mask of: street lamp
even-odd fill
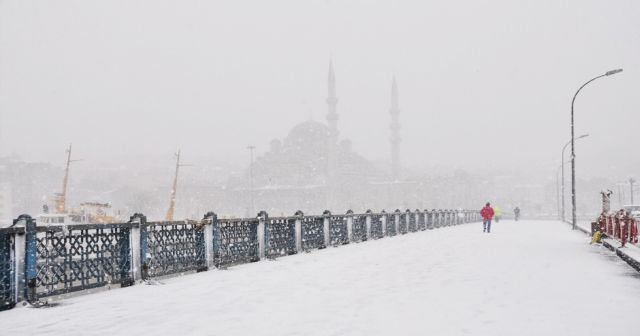
[[[562,166],[559,166],[556,175],[556,189],[557,205],[558,219],[560,220],[562,217],[561,213],[560,198],[560,188],[559,186],[560,182],[559,173],[560,175],[560,170]]]
[[[562,217],[561,217],[563,222],[566,221],[565,213],[565,187],[564,170],[565,172],[564,166],[565,162],[564,157],[564,153],[566,148],[570,143],[571,145],[571,140],[564,145],[562,152],[561,168],[562,182],[561,186],[562,192]],[[588,134],[584,134],[576,138],[576,140],[584,138],[590,135]]]
[[[572,229],[576,229],[576,203],[575,180],[575,150],[574,121],[574,106],[575,100],[580,91],[587,85],[595,80],[606,76],[610,76],[619,73],[623,71],[622,69],[616,69],[608,71],[604,74],[593,78],[583,84],[576,92],[573,97],[571,105],[571,151],[572,173]]]
[[[560,220],[564,221],[564,209],[563,207],[561,208],[560,184],[560,174],[564,167],[565,162],[561,162],[563,163],[558,167],[556,174],[556,192],[557,204],[558,220]],[[564,197],[564,193],[562,197],[563,199]],[[567,163],[569,162],[568,160]]]

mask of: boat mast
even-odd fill
[[[71,160],[72,146],[71,143],[66,151],[67,157],[64,179],[63,180],[63,187],[61,193],[57,194],[56,203],[56,213],[61,214],[66,213],[66,199],[68,184],[69,173],[70,167],[70,163],[78,160]]]
[[[176,156],[176,166],[174,179],[172,188],[171,193],[170,205],[168,210],[167,211],[165,218],[166,221],[173,221],[175,204],[175,199],[177,187],[178,176],[180,164],[180,150],[175,154]]]

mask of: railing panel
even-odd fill
[[[0,229],[0,311],[14,307],[16,302],[15,293],[15,252],[14,245],[15,247],[14,235]]]
[[[367,236],[366,215],[353,215],[352,218],[353,222],[352,227],[352,234],[351,241],[356,242],[361,242],[367,240]]]
[[[155,277],[195,270],[203,265],[206,258],[204,243],[204,228],[201,222],[193,221],[182,221],[180,222],[149,222],[141,228],[143,238],[146,242],[146,254],[141,257],[144,259],[143,271],[147,273],[142,278]]]
[[[321,216],[303,216],[301,223],[301,243],[303,251],[309,251],[314,249],[318,249],[325,248],[324,237],[324,218]]]
[[[213,224],[213,251],[214,265],[219,268],[231,265],[257,261],[259,259],[258,254],[258,231],[259,219],[217,219]]]
[[[379,239],[384,237],[382,218],[382,215],[378,214],[372,214],[371,217],[371,235],[372,239]]]
[[[383,218],[385,219],[385,227],[386,231],[385,232],[386,236],[394,236],[397,234],[396,230],[395,219],[395,215],[393,214],[383,214]]]
[[[295,227],[296,217],[289,217],[285,218],[281,217],[282,218],[268,218],[266,226],[266,249],[265,253],[267,257],[272,258],[280,256],[284,256],[294,254],[296,253],[296,246]]]
[[[59,227],[38,227],[36,238],[36,294],[37,298],[100,287],[108,284],[119,283],[130,277],[131,264],[129,239],[130,229],[127,224],[116,224],[104,225],[90,225]]]
[[[399,215],[395,218],[400,220],[399,221],[398,230],[400,234],[404,234],[408,233],[408,217],[406,212],[402,213],[399,212],[401,211],[397,211],[396,214]]]
[[[441,228],[443,225],[443,218],[444,220],[443,212],[440,210],[436,210],[435,213],[435,227],[437,228]]]
[[[416,232],[417,230],[417,225],[416,218],[415,214],[410,212],[411,211],[406,211],[408,212],[405,212],[407,224],[407,230],[410,232]]]
[[[329,229],[330,235],[329,237],[331,246],[337,246],[347,244],[349,243],[349,241],[346,216],[340,215],[330,215],[329,218]]]
[[[427,229],[426,214],[425,212],[421,212],[417,210],[416,209],[417,225],[417,229],[423,231]]]

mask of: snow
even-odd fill
[[[221,271],[212,271],[163,280],[163,285],[151,286],[141,285],[64,299],[58,307],[35,309],[22,307],[0,313],[0,329],[3,335],[122,335],[488,335],[594,335],[601,334],[630,335],[636,333],[633,318],[640,309],[640,276],[605,248],[589,245],[589,237],[560,222],[524,221],[516,222],[504,220],[493,224],[491,234],[482,233],[482,224],[471,224],[405,235],[234,267]]]

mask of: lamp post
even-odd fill
[[[559,188],[560,181],[559,183],[560,179],[559,176],[561,168],[564,165],[560,165],[562,166],[559,166],[556,175],[556,189],[557,201],[557,205],[558,219],[560,220],[562,217],[561,213],[560,198],[560,186]]]
[[[561,172],[562,177],[561,181],[562,181],[561,185],[562,193],[562,201],[561,205],[562,209],[562,218],[561,216],[562,221],[566,221],[565,213],[566,215],[565,206],[565,186],[564,171],[565,171],[564,167],[565,161],[564,157],[564,153],[568,145],[571,144],[571,140],[564,145],[564,146],[562,150],[561,169],[562,173]],[[576,138],[576,140],[584,138],[590,135],[588,134],[584,134]]]
[[[610,76],[619,73],[623,71],[622,69],[617,69],[608,71],[604,74],[593,78],[583,84],[576,92],[573,97],[571,105],[571,145],[572,187],[572,229],[575,230],[576,226],[576,203],[575,180],[575,148],[574,125],[574,106],[575,100],[580,91],[587,85],[595,80],[606,76]]]
[[[251,216],[255,215],[254,212],[254,193],[253,188],[254,190],[253,171],[253,152],[256,146],[250,145],[246,148],[250,150],[250,204],[250,212],[249,216]]]

